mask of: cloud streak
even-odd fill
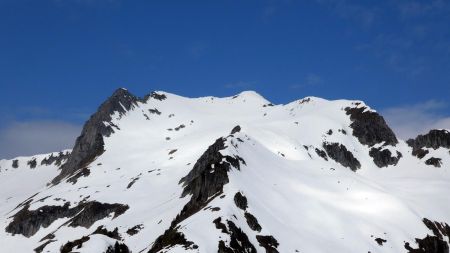
[[[61,150],[71,148],[75,142],[76,137],[81,133],[81,125],[60,121],[23,121],[21,122],[12,122],[0,128],[0,159],[7,158],[12,158],[18,156],[25,156],[43,153],[47,153]]]
[[[433,100],[431,100],[426,102],[413,105],[408,105],[389,108],[381,111],[381,113],[398,137],[405,140],[427,132],[432,129],[450,129],[450,116],[443,115],[439,113],[439,111],[448,107],[445,103]]]
[[[447,12],[449,9],[449,3],[443,0],[432,0],[428,1],[398,1],[398,9],[400,13],[403,18],[414,18],[420,16],[428,15],[432,15],[437,12]]]
[[[254,81],[235,81],[237,82],[233,82],[227,83],[223,86],[228,89],[247,89],[255,86],[256,84],[256,82]]]
[[[303,82],[291,85],[290,86],[291,89],[299,89],[312,86],[316,86],[322,84],[323,82],[323,78],[319,75],[312,73],[308,73],[310,74],[306,75]]]
[[[378,10],[373,7],[366,6],[345,0],[316,0],[316,2],[322,5],[330,8],[341,17],[346,19],[353,20],[359,23],[362,27],[367,28],[371,27],[375,23],[378,18]]]

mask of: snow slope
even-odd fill
[[[348,108],[360,108],[362,113],[376,113],[360,101],[339,100],[331,101],[311,96],[285,105],[273,105],[255,92],[247,91],[232,97],[220,98],[215,97],[187,98],[164,92],[157,92],[150,96],[133,101],[129,110],[119,101],[125,112],[115,111],[104,125],[113,128],[112,134],[103,135],[103,151],[61,181],[50,183],[61,171],[55,164],[41,166],[40,161],[49,155],[35,156],[38,165],[33,170],[26,164],[31,158],[17,158],[20,166],[14,170],[11,160],[0,160],[0,222],[4,228],[0,232],[1,252],[62,252],[63,246],[77,252],[123,252],[113,246],[125,245],[132,252],[410,252],[413,248],[422,248],[423,252],[432,252],[416,241],[429,235],[439,239],[428,239],[441,245],[437,252],[448,252],[450,228],[445,235],[445,224],[450,222],[450,153],[445,141],[440,140],[436,147],[420,147],[427,153],[422,159],[412,154],[413,148],[401,139],[389,145],[387,140],[368,144],[359,136]],[[394,160],[385,166],[378,166],[370,154],[376,148],[388,150]],[[424,223],[424,218],[444,227],[436,232]],[[114,236],[98,232],[99,227],[111,232],[118,228]],[[73,248],[66,245],[68,241],[77,242]],[[236,201],[238,191],[245,200]],[[384,154],[379,161],[392,157]]]

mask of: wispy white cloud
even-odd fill
[[[72,148],[76,138],[81,133],[81,125],[60,121],[24,121],[20,122],[12,122],[3,126],[0,129],[0,159],[5,158],[10,158],[22,155],[32,155],[41,153],[45,153],[63,150],[63,149]]]
[[[187,52],[192,58],[196,59],[200,58],[206,54],[208,50],[209,46],[209,45],[207,42],[203,41],[197,41],[192,43],[187,46]]]
[[[433,14],[437,12],[444,12],[449,10],[450,6],[448,1],[441,0],[419,1],[406,1],[397,1],[397,6],[402,18],[412,18],[426,15]]]
[[[256,81],[235,81],[237,82],[233,82],[227,83],[223,86],[228,89],[247,89],[255,86],[256,85]]]
[[[297,89],[304,88],[306,87],[319,85],[323,83],[323,78],[319,75],[312,73],[308,73],[310,74],[307,74],[302,82],[290,85],[290,88],[293,89]]]
[[[316,0],[316,2],[322,5],[330,8],[338,15],[343,18],[351,20],[358,22],[362,27],[367,28],[371,27],[376,21],[379,17],[377,8],[368,6],[345,0]]]
[[[413,105],[407,105],[389,108],[381,111],[382,116],[383,115],[387,122],[397,135],[399,137],[403,139],[408,139],[427,132],[432,129],[450,129],[450,116],[440,114],[439,111],[443,109],[447,108],[447,104],[435,100],[431,100],[426,102]]]
[[[405,35],[389,34],[379,33],[374,39],[367,43],[356,45],[355,50],[363,52],[370,52],[384,63],[386,67],[395,72],[401,73],[409,77],[414,78],[428,70],[428,65],[425,57],[421,54],[417,54],[417,35]]]

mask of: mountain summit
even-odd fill
[[[275,105],[255,92],[247,91],[231,97],[220,98],[214,97],[188,98],[161,91],[153,92],[141,98],[122,88],[115,91],[86,122],[72,150],[0,161],[0,241],[3,252],[149,252],[217,252],[221,253],[260,252],[370,252],[449,253],[450,238],[450,131],[434,130],[406,141],[397,138],[382,116],[361,101],[340,100],[330,101],[310,96],[284,105]]]

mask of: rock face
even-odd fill
[[[387,124],[382,116],[375,112],[371,111],[366,107],[347,107],[345,110],[347,115],[349,115],[352,122],[350,126],[353,130],[353,135],[358,138],[359,142],[370,147],[374,146],[376,144],[383,143],[384,146],[387,145],[395,146],[398,142],[398,141],[394,133]],[[402,156],[397,150],[397,156],[393,156],[389,150],[385,149],[383,151],[381,147],[379,148],[370,148],[369,154],[373,159],[374,163],[379,167],[386,167],[390,165],[396,165]]]
[[[425,238],[421,239],[416,238],[416,243],[418,244],[418,248],[415,249],[411,247],[409,243],[405,243],[405,249],[407,249],[409,253],[448,253],[449,249],[448,244],[444,241],[435,236],[433,236],[427,235]]]
[[[88,202],[77,205],[77,209],[82,209],[82,211],[72,218],[68,226],[76,227],[80,226],[83,227],[88,228],[97,221],[105,218],[109,216],[109,214],[114,213],[113,219],[117,217],[124,213],[129,207],[126,205],[116,203],[112,204],[106,203],[102,203],[95,201]]]
[[[106,252],[104,253],[129,253],[130,251],[126,244],[120,243],[116,241],[114,245],[115,246],[109,246]]]
[[[12,161],[12,168],[16,168],[15,169],[19,167],[19,161],[16,159]]]
[[[408,139],[407,144],[413,148],[413,154],[420,158],[424,157],[428,151],[421,149],[424,148],[428,148],[437,149],[441,147],[444,148],[450,149],[450,132],[446,130],[430,130],[427,134],[423,135],[419,135],[414,139]],[[427,152],[424,154],[422,153]]]
[[[426,150],[422,148],[416,149],[413,148],[412,155],[418,157],[420,159],[424,158],[428,153],[429,155],[429,150]]]
[[[81,135],[77,138],[71,154],[67,161],[61,168],[60,174],[52,180],[52,184],[57,184],[64,178],[75,173],[78,170],[83,168],[89,164],[98,156],[104,152],[104,145],[103,136],[107,137],[114,132],[114,128],[118,128],[111,124],[105,126],[105,122],[111,122],[111,116],[115,111],[122,115],[136,106],[139,99],[130,93],[125,89],[119,89],[114,92],[112,96],[106,100],[90,118],[85,124],[82,130]]]
[[[91,239],[90,236],[85,236],[73,241],[69,241],[60,248],[60,253],[66,253],[75,252],[72,250],[76,249],[74,250],[81,248],[85,242],[89,241]],[[130,251],[126,245],[117,241],[116,241],[114,245],[111,245],[107,247],[105,253],[129,253]],[[114,239],[119,240],[116,235],[112,237],[109,231],[108,230],[105,234],[105,230],[100,230],[98,229],[95,231],[90,235],[97,234],[102,234]],[[117,233],[117,229],[113,232]]]
[[[441,167],[441,160],[443,159],[439,158],[432,157],[428,159],[425,162],[426,165],[433,165],[435,167]]]
[[[369,150],[369,154],[373,159],[374,163],[379,167],[386,167],[389,165],[396,165],[402,156],[402,154],[401,153],[397,151],[397,156],[392,156],[392,153],[387,149],[382,150],[382,148],[371,148],[370,152]]]
[[[425,218],[424,217],[423,222],[425,225],[434,235],[427,235],[424,239],[416,238],[415,241],[419,248],[413,248],[407,241],[405,244],[405,249],[407,249],[409,253],[449,253],[449,245],[446,240],[450,240],[450,227],[447,223],[435,222]]]
[[[237,192],[234,197],[234,201],[236,205],[236,206],[245,211],[247,207],[247,198],[239,192]]]
[[[156,253],[167,247],[169,247],[177,245],[182,245],[185,249],[189,249],[193,247],[194,247],[194,243],[190,241],[189,240],[188,242],[183,233],[179,232],[176,228],[168,228],[163,235],[157,238],[153,244],[152,248],[147,252],[150,253]]]
[[[317,148],[315,148],[315,151],[317,155],[321,157],[325,160],[327,161],[328,160],[326,152],[323,150],[321,150]]]
[[[70,152],[64,152],[66,153],[60,152],[59,153],[56,157],[52,154],[48,157],[44,158],[41,162],[41,165],[48,165],[55,164],[56,166],[60,166],[63,162],[64,161],[68,159],[70,155]]]
[[[255,216],[248,212],[244,212],[246,213],[244,215],[248,225],[252,230],[260,232],[262,228],[258,222],[257,218]]]
[[[109,231],[105,228],[103,226],[99,226],[92,234],[101,234],[117,240],[121,240],[122,239],[118,231],[118,230],[117,226],[113,231]]]
[[[266,249],[266,253],[278,253],[278,250],[275,248],[277,248],[279,244],[277,240],[272,236],[267,236],[257,235],[256,238],[260,245],[261,246]]]
[[[28,166],[32,169],[36,168],[37,164],[36,158],[32,158],[34,159],[29,160],[27,163]]]
[[[187,241],[183,233],[178,231],[178,224],[182,221],[199,211],[209,202],[223,192],[223,187],[229,180],[227,173],[233,167],[240,170],[240,161],[244,160],[239,157],[223,156],[220,151],[226,149],[225,138],[219,138],[204,152],[194,165],[192,170],[186,176],[181,179],[179,183],[183,184],[184,189],[181,198],[191,194],[191,199],[172,222],[170,227],[164,233],[156,239],[149,253],[157,252],[166,247],[177,245],[182,245],[186,248],[197,247],[191,242]]]
[[[87,242],[90,238],[89,236],[84,236],[79,239],[72,241],[70,241],[63,245],[60,250],[60,253],[70,253],[75,248],[80,248],[83,244],[83,243]]]
[[[398,141],[393,131],[389,127],[382,116],[375,112],[367,110],[366,111],[367,107],[346,107],[345,110],[347,115],[349,115],[352,122],[350,126],[353,130],[353,135],[358,138],[359,142],[365,145],[372,146],[376,144],[384,142],[385,145],[396,145]]]
[[[33,235],[42,227],[47,227],[57,219],[61,218],[75,215],[77,210],[74,209],[70,210],[68,202],[63,206],[44,206],[36,210],[30,211],[28,205],[25,206],[18,212],[13,216],[13,221],[5,228],[6,232],[13,234],[20,234],[24,236],[29,237]]]
[[[255,247],[254,246],[249,240],[248,236],[238,227],[231,221],[227,220],[228,228],[228,233],[230,237],[229,247],[228,245],[227,247],[223,241],[219,241],[218,252],[235,253],[241,252],[250,253],[255,253],[257,252]]]
[[[232,135],[236,133],[241,131],[241,127],[238,125],[236,126],[232,129],[232,130],[230,134]]]
[[[211,197],[216,196],[223,191],[223,186],[230,181],[229,180],[227,173],[232,167],[240,170],[240,161],[244,161],[239,157],[224,156],[218,151],[225,149],[225,138],[218,138],[213,145],[209,146],[202,156],[198,159],[193,168],[188,174],[180,180],[184,188],[182,195],[184,197],[189,194],[192,195],[191,199],[183,209],[180,215],[180,221],[189,216],[197,210],[205,206],[208,200],[211,200]]]
[[[13,216],[13,221],[5,228],[6,232],[13,234],[21,234],[27,237],[34,235],[41,227],[47,227],[59,218],[71,218],[68,222],[69,226],[75,227],[80,226],[88,228],[96,221],[107,217],[111,213],[115,213],[114,218],[124,213],[128,209],[128,205],[102,203],[94,201],[88,202],[81,203],[75,207],[69,208],[69,202],[62,206],[44,206],[34,210],[29,210],[29,205],[26,205]]]
[[[349,168],[353,171],[355,171],[361,167],[360,163],[353,155],[344,145],[337,143],[323,143],[323,147],[327,153],[330,158],[344,166]]]
[[[151,92],[151,93],[145,96],[143,100],[146,101],[151,98],[162,101],[166,99],[168,97],[164,94],[160,94],[156,92]]]

